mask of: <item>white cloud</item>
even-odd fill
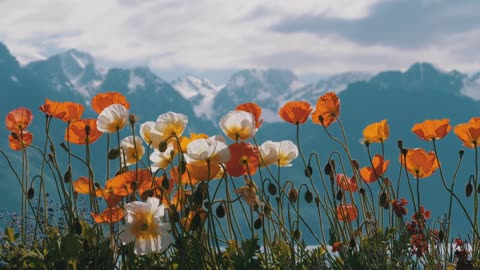
[[[165,70],[179,68],[197,70],[220,70],[255,67],[276,67],[289,68],[300,74],[327,74],[350,70],[375,71],[391,68],[405,67],[418,60],[430,61],[442,66],[463,67],[469,69],[479,69],[478,59],[467,64],[468,59],[461,59],[460,54],[477,47],[476,40],[465,33],[462,37],[470,43],[463,43],[464,50],[458,51],[455,40],[447,39],[441,44],[433,44],[419,48],[395,48],[385,45],[364,45],[333,35],[321,35],[310,33],[282,33],[271,30],[273,26],[288,18],[306,15],[352,20],[368,17],[373,7],[379,0],[350,1],[344,0],[314,0],[292,1],[267,0],[249,1],[199,0],[163,0],[159,1],[107,0],[98,1],[88,0],[65,1],[61,0],[0,0],[0,38],[22,62],[42,58],[54,52],[75,48],[89,52],[99,60],[112,65],[130,63],[148,65],[157,70]]]

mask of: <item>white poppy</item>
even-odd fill
[[[252,137],[255,133],[255,118],[251,113],[243,111],[238,110],[234,110],[227,113],[226,115],[222,117],[219,123],[219,126],[226,136],[233,140],[246,140]]]
[[[174,147],[172,143],[170,143],[169,145],[168,143],[166,150],[163,152],[158,151],[160,150],[155,149],[153,153],[150,155],[151,167],[153,172],[157,171],[160,168],[166,169],[173,161],[175,154]]]
[[[185,158],[187,163],[202,163],[208,161],[212,164],[221,163],[227,163],[230,159],[230,151],[224,140],[223,136],[215,136],[205,139],[198,139],[194,140],[188,144],[186,153]]]
[[[136,201],[129,203],[124,206],[126,225],[122,225],[121,232],[119,236],[124,245],[134,241],[134,253],[138,255],[144,255],[146,254],[165,251],[168,246],[173,242],[169,231],[171,229],[170,224],[165,221],[165,205],[159,205],[159,199],[153,197],[149,197],[146,202]]]
[[[299,152],[297,146],[293,142],[289,140],[285,140],[280,142],[273,142],[269,140],[265,142],[260,146],[259,150],[263,160],[263,166],[268,166],[272,164],[276,164],[280,166],[291,166],[291,162],[298,157]]]
[[[139,131],[142,138],[146,143],[146,144],[155,149],[158,149],[160,144],[163,140],[162,135],[156,128],[156,123],[152,121],[147,121],[140,126],[140,131]]]
[[[97,124],[97,129],[102,132],[107,133],[112,133],[116,132],[124,127],[128,121],[129,117],[129,111],[123,105],[119,104],[114,104],[107,107],[99,114]]]
[[[169,137],[174,136],[180,137],[183,133],[187,125],[188,121],[187,116],[182,114],[172,112],[168,112],[158,116],[155,128],[161,135],[162,142],[163,141],[167,140]]]
[[[145,148],[143,147],[141,138],[139,136],[135,136],[135,143],[134,141],[134,137],[132,136],[128,136],[123,139],[120,144],[121,151],[120,153],[123,167],[124,166],[126,166],[134,164],[139,160],[141,159],[145,152]]]

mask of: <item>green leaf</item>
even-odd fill
[[[82,250],[82,242],[79,238],[78,236],[69,234],[64,239],[63,237],[61,247],[62,257],[69,259],[76,259]]]

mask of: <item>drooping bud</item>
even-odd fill
[[[270,216],[272,211],[272,209],[271,205],[267,202],[264,206],[263,211],[266,216]]]
[[[343,193],[340,189],[336,194],[336,199],[340,201],[343,199]]]
[[[380,206],[385,207],[386,204],[388,204],[387,201],[387,194],[384,192],[383,192],[380,194],[379,201]]]
[[[305,168],[304,172],[306,177],[311,177],[313,173],[313,170],[311,166],[309,165],[308,164]]]
[[[216,214],[218,218],[223,218],[225,216],[226,212],[225,206],[222,204],[220,204],[216,209]]]
[[[64,178],[64,182],[66,183],[70,183],[72,180],[72,175],[71,166],[69,165],[66,172],[65,171]]]
[[[277,194],[277,188],[275,184],[271,183],[268,186],[268,190],[271,195],[273,196]]]
[[[309,190],[308,189],[305,193],[304,198],[307,203],[311,203],[313,200],[313,193]]]
[[[299,240],[301,237],[301,231],[299,229],[295,229],[292,233],[293,237],[297,240]]]
[[[472,195],[473,189],[473,184],[469,181],[466,186],[465,189],[465,191],[466,197],[470,197]]]
[[[359,170],[360,165],[359,165],[358,161],[354,159],[354,160],[351,161],[352,167],[356,169],[354,170]]]
[[[113,148],[115,149],[110,149],[109,153],[108,154],[108,158],[109,160],[113,160],[117,158],[120,154],[120,149],[118,148]]]
[[[262,218],[260,217],[258,217],[254,222],[254,228],[257,230],[261,228],[263,224]]]
[[[366,190],[364,188],[360,188],[359,191],[360,194],[364,196],[366,195]]]
[[[29,200],[33,199],[35,191],[34,193],[34,191],[33,187],[30,187],[27,193],[27,197]]]
[[[298,192],[295,188],[295,187],[292,186],[292,187],[289,192],[288,195],[288,199],[289,197],[290,202],[295,203],[297,202],[298,198]]]
[[[159,151],[163,153],[164,152],[165,152],[168,146],[166,141],[161,141],[159,145]]]

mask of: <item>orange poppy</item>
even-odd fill
[[[106,92],[104,93],[100,93],[94,96],[91,103],[93,110],[98,114],[99,114],[107,107],[114,104],[120,104],[124,106],[127,110],[131,107],[125,96],[121,94],[118,92]]]
[[[202,164],[200,163],[195,163],[187,164],[187,168],[190,174],[190,176],[199,181],[206,181],[210,180],[215,179],[219,172],[221,167],[217,164],[211,163],[210,162],[209,167],[206,162]]]
[[[125,214],[123,209],[119,207],[112,207],[114,208],[109,208],[105,209],[102,213],[98,214],[91,212],[91,215],[96,223],[114,223],[119,221],[124,218]]]
[[[281,107],[278,113],[281,118],[285,121],[295,125],[302,124],[306,122],[311,113],[313,109],[311,107],[310,103],[303,101],[289,101],[291,102],[287,102],[282,108]]]
[[[174,168],[170,169],[170,174],[173,179],[174,179],[175,183],[185,185],[190,185],[192,186],[198,183],[199,181],[189,174],[188,170],[184,170],[182,174],[180,176],[180,172],[181,172],[178,167],[172,167]]]
[[[457,136],[463,142],[464,146],[471,148],[473,148],[477,147],[480,143],[480,118],[473,118],[467,123],[460,124],[456,126],[455,125],[454,132]]]
[[[346,221],[351,222],[358,218],[358,211],[355,205],[351,204],[343,204],[345,205],[341,205],[337,206],[336,210],[337,218],[340,221]]]
[[[389,127],[387,121],[388,120],[382,120],[382,121],[370,124],[363,130],[364,142],[367,143],[380,143],[385,141],[389,136]]]
[[[12,134],[8,136],[9,140],[9,147],[13,150],[18,151],[28,146],[32,143],[33,137],[32,133],[28,131],[24,131],[22,132],[12,132]]]
[[[334,92],[328,92],[319,98],[316,105],[316,108],[312,115],[312,119],[313,123],[319,124],[325,126],[323,127],[328,127],[331,123],[335,122],[337,117],[339,117],[340,113],[340,101],[337,96]]]
[[[358,190],[358,186],[355,175],[350,178],[348,178],[343,174],[337,174],[336,177],[336,182],[339,187],[343,190],[346,191],[355,192]]]
[[[90,193],[91,185],[91,181],[86,177],[79,177],[77,180],[73,181],[73,187],[74,191],[80,194],[88,194]]]
[[[236,177],[247,174],[254,175],[258,167],[260,161],[258,148],[250,143],[241,142],[229,145],[229,149],[231,153],[231,158],[226,164],[226,172],[232,176]]]
[[[182,136],[179,138],[181,149],[183,153],[186,153],[188,145],[191,141],[202,138],[205,139],[209,138],[208,137],[208,135],[203,133],[190,133],[190,137]],[[175,141],[173,144],[175,151],[179,150],[178,149],[178,145]]]
[[[81,119],[70,124],[65,133],[65,140],[75,144],[85,144],[87,143],[91,144],[98,140],[102,136],[102,132],[98,131],[96,123],[98,119]],[[86,134],[88,129],[88,135]]]
[[[400,158],[401,164],[414,176],[420,178],[425,178],[433,174],[439,166],[435,153],[433,151],[427,153],[424,149],[418,148],[413,149],[408,149],[405,157],[401,153]]]
[[[21,107],[22,108],[17,108],[13,110],[8,113],[5,120],[5,124],[8,130],[12,132],[20,132],[25,130],[30,124],[33,118],[33,114],[32,113],[29,109]]]
[[[372,183],[376,181],[377,181],[378,177],[382,176],[385,172],[387,169],[389,164],[389,160],[384,160],[384,156],[377,154],[372,158],[373,167],[364,167],[360,169],[360,174],[363,180],[367,183]]]
[[[262,110],[260,106],[259,106],[255,103],[249,102],[251,103],[244,103],[239,105],[234,109],[245,111],[250,113],[254,116],[255,120],[255,128],[257,128],[257,129],[262,125],[263,121],[263,119],[260,119],[262,112]]]
[[[449,119],[442,119],[438,120],[425,120],[424,122],[415,124],[412,129],[412,132],[416,134],[420,139],[429,141],[432,140],[440,139],[446,136],[450,132],[451,128],[449,123]]]
[[[136,177],[138,178],[137,185],[137,190],[136,190],[139,195],[141,195],[146,191],[150,189],[154,189],[157,187],[162,187],[163,182],[164,178],[163,176],[153,178],[153,176],[150,170],[146,169],[139,169]],[[168,188],[165,192],[169,193],[173,190],[174,186],[174,181],[173,179],[169,179],[169,184]],[[132,175],[134,180],[136,175]],[[156,194],[160,195],[160,192]],[[134,170],[133,173],[135,173]]]
[[[84,111],[84,107],[82,104],[71,102],[57,102],[46,99],[45,102],[39,109],[47,115],[61,120],[67,122],[72,122],[80,119]]]

